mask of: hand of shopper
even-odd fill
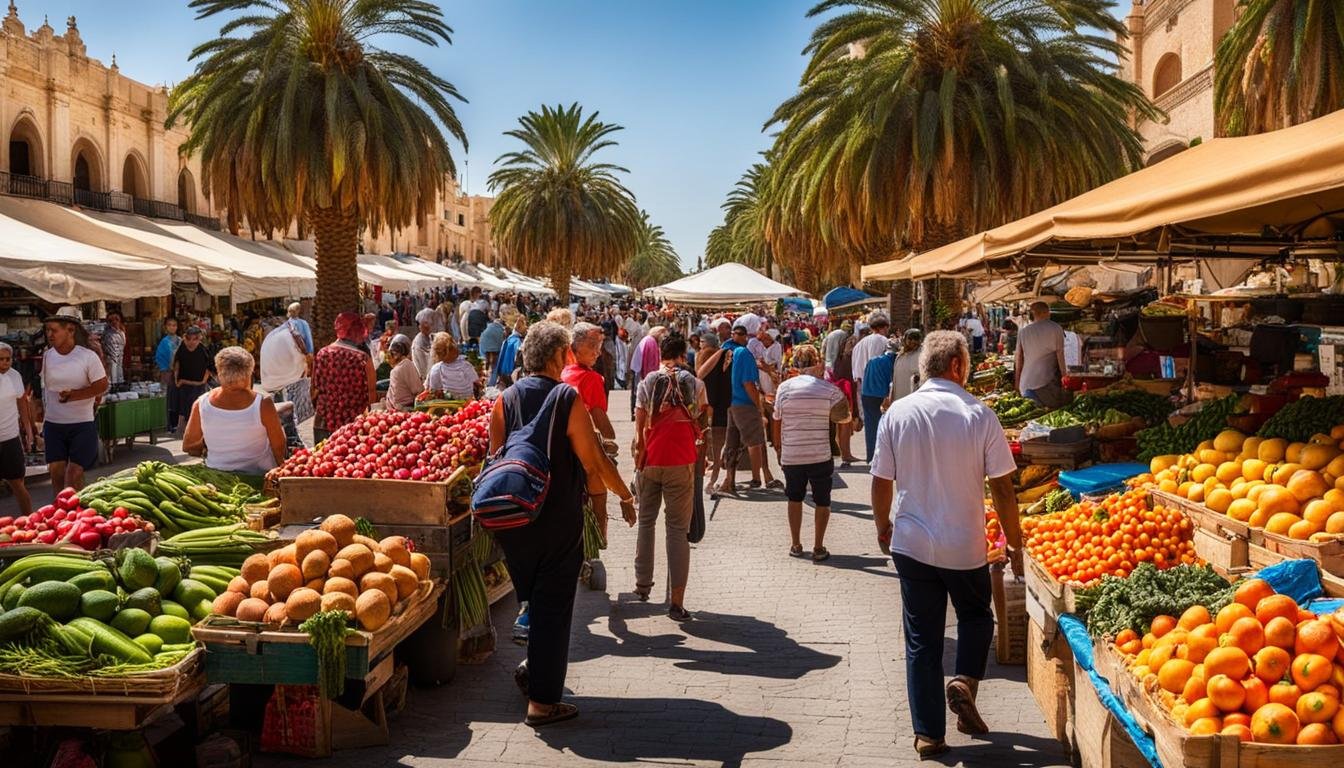
[[[73,391],[69,390],[61,390],[58,394],[58,398],[60,403],[67,403]]]
[[[620,504],[621,514],[627,525],[633,527],[637,519],[636,499],[632,496],[627,499],[621,499]]]
[[[879,547],[884,554],[890,554],[890,545],[892,537],[893,526],[890,520],[877,520],[875,522],[877,529],[877,536]]]
[[[1024,579],[1025,575],[1022,550],[1020,548],[1014,549],[1010,547],[1007,551],[1010,565],[1015,576],[1019,579]]]

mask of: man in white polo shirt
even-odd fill
[[[927,335],[920,354],[920,388],[892,404],[881,419],[872,467],[872,505],[880,546],[889,546],[900,581],[906,646],[907,686],[917,752],[921,758],[947,752],[942,663],[947,603],[950,597],[958,619],[955,676],[946,688],[946,703],[958,717],[957,729],[970,735],[989,731],[974,703],[979,679],[983,679],[994,628],[984,534],[984,485],[988,476],[991,496],[1003,526],[1014,572],[1022,575],[1020,520],[1011,477],[1016,464],[994,412],[962,388],[971,369],[967,339],[960,332],[938,331]]]

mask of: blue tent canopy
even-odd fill
[[[846,286],[838,286],[827,293],[823,298],[823,304],[828,310],[834,308],[881,298],[854,288]]]
[[[780,300],[786,308],[796,311],[811,312],[813,308],[812,300],[804,297],[782,297]]]

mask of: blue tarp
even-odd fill
[[[786,308],[799,311],[811,313],[813,310],[813,304],[811,299],[803,297],[782,297],[780,300]]]
[[[860,290],[846,286],[839,286],[828,292],[823,298],[823,304],[828,310],[834,307],[846,305],[878,297],[872,295]]]

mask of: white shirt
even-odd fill
[[[85,388],[94,382],[106,378],[105,369],[96,354],[88,348],[75,346],[70,353],[62,355],[52,346],[44,352],[42,369],[43,395],[45,421],[61,424],[74,424],[94,421],[95,397],[61,403],[58,396],[61,391]]]
[[[852,358],[851,378],[856,382],[861,381],[867,364],[872,358],[880,356],[886,352],[888,347],[888,339],[885,333],[874,332],[860,340],[853,349]]]
[[[25,389],[21,374],[16,369],[12,368],[0,375],[0,443],[19,437],[20,429],[18,402],[25,394]]]
[[[890,398],[894,401],[909,395],[917,388],[917,379],[919,375],[919,351],[899,354],[893,365],[893,377],[890,392]],[[912,379],[915,383],[912,386]]]
[[[994,412],[955,383],[937,377],[924,383],[918,390],[893,404],[879,421],[875,452],[870,472],[875,477],[894,481],[892,551],[935,567],[966,571],[985,565],[984,518],[985,478],[1004,476],[1016,468],[1010,448]]]
[[[985,330],[983,325],[978,317],[973,316],[968,318],[963,318],[960,322],[959,326],[964,329],[969,331],[973,337],[979,338],[985,336]]]
[[[428,375],[432,359],[432,340],[430,335],[418,332],[411,344],[411,358],[419,378],[422,383]]]
[[[457,396],[470,398],[474,395],[474,384],[479,380],[479,374],[464,357],[460,356],[451,363],[437,362],[430,368],[425,387],[427,390],[444,392],[449,397]]]
[[[213,406],[209,393],[197,400],[203,437],[208,449],[205,463],[208,467],[224,471],[262,474],[277,466],[260,413],[262,395],[254,393],[253,403],[241,410],[229,410]]]
[[[828,368],[833,366],[850,334],[846,331],[842,329],[837,329],[830,332],[825,338],[823,346],[825,359],[825,364]]]
[[[782,466],[815,464],[832,460],[829,434],[831,408],[847,400],[840,389],[831,383],[810,375],[803,374],[781,382],[776,395],[773,418],[781,422],[781,447],[780,462]]]
[[[1065,331],[1064,338],[1065,365],[1071,368],[1082,366],[1082,343],[1080,337],[1072,331]]]
[[[782,345],[777,341],[767,347],[758,338],[751,338],[747,344],[747,348],[758,362],[764,362],[777,373],[781,372],[783,359]],[[773,394],[775,390],[774,382],[766,371],[761,371],[758,375],[758,384],[762,394]]]
[[[261,386],[266,392],[275,392],[304,378],[306,371],[306,357],[302,348],[302,341],[296,337],[297,332],[287,321],[271,331],[264,337],[260,350],[260,364]]]
[[[1032,322],[1020,328],[1018,333],[1017,344],[1023,358],[1023,368],[1019,376],[1019,386],[1022,393],[1057,382],[1063,371],[1058,371],[1057,352],[1064,348],[1064,330],[1057,324],[1049,319]]]

